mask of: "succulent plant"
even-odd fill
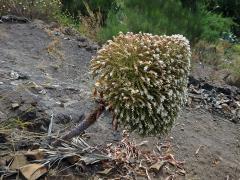
[[[113,110],[116,119],[122,124],[131,130],[135,130],[144,135],[151,135],[165,133],[172,127],[174,121],[178,115],[181,107],[184,105],[187,93],[187,83],[190,66],[190,48],[189,41],[181,35],[163,36],[154,35],[146,33],[140,33],[136,34],[130,33],[124,34],[119,32],[119,35],[110,40],[98,51],[96,56],[91,61],[91,71],[96,80],[94,88],[97,95],[103,99]]]

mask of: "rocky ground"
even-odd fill
[[[93,81],[88,72],[88,66],[91,58],[99,47],[98,45],[80,36],[76,36],[70,29],[59,29],[56,24],[52,23],[49,26],[38,20],[26,24],[12,23],[4,23],[0,24],[0,129],[20,127],[28,127],[31,131],[38,132],[47,132],[50,120],[53,119],[53,132],[63,134],[66,130],[75,125],[82,120],[83,115],[91,111],[96,105],[91,97],[92,92],[91,88]],[[151,149],[157,144],[166,140],[170,141],[173,153],[177,159],[185,162],[186,176],[176,178],[196,180],[207,180],[211,179],[216,180],[240,180],[240,127],[238,110],[240,105],[239,102],[239,89],[231,87],[216,87],[193,78],[190,88],[190,98],[187,106],[182,112],[170,133],[164,137],[159,138],[155,137],[150,137],[142,138],[133,133],[130,135],[140,142],[147,141],[146,148]],[[87,130],[86,135],[89,137],[88,142],[92,145],[108,143],[118,140],[119,136],[112,132],[111,127],[111,114],[105,113],[94,125]],[[28,146],[27,142],[19,142],[16,147],[20,149]],[[0,138],[0,151],[4,152],[7,150]]]

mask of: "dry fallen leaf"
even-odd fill
[[[36,160],[40,160],[44,158],[44,152],[40,150],[34,150],[32,151],[28,151],[25,153],[24,154],[25,156],[31,159]]]
[[[166,164],[165,163],[164,161],[158,161],[158,162],[152,165],[149,169],[155,170],[158,171],[162,168],[160,167],[162,167]]]
[[[6,156],[1,156],[0,159],[1,157],[0,162],[0,168],[2,166],[6,166],[10,163],[13,158],[12,156],[8,155]]]
[[[106,169],[102,171],[98,171],[98,174],[106,175],[110,173],[112,169],[113,168],[109,168],[107,169]]]
[[[195,155],[198,155],[199,152],[202,147],[205,147],[202,145],[201,144],[197,150],[196,149]]]
[[[100,161],[107,160],[109,159],[109,157],[99,154],[92,154],[88,155],[82,156],[80,160],[84,162],[86,165],[93,164]]]
[[[24,166],[21,168],[20,169],[21,174],[28,180],[35,180],[37,179],[46,173],[48,172],[46,171],[48,171],[46,167],[41,164],[31,164]]]
[[[15,157],[14,158],[10,166],[10,169],[13,170],[17,170],[21,168],[21,167],[26,165],[30,163],[28,162],[26,156],[25,158],[24,154],[17,154],[13,156]]]

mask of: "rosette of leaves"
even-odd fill
[[[125,126],[129,127],[129,129],[138,131],[141,135],[151,135],[165,133],[170,129],[180,110],[181,106],[185,104],[187,89],[187,83],[190,66],[190,50],[189,41],[181,35],[161,36],[143,33],[134,34],[130,33],[125,34],[121,33],[109,41],[98,51],[96,56],[91,60],[91,72],[96,79],[95,88],[95,94],[101,98],[110,106],[114,113],[116,120]]]

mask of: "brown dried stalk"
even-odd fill
[[[67,140],[79,135],[84,132],[87,128],[97,121],[97,120],[104,111],[105,110],[105,106],[104,103],[100,103],[98,107],[86,117],[83,121],[79,123],[77,127],[76,127],[71,130],[66,134],[59,139],[53,142],[52,144],[53,146],[57,146],[57,145],[61,144],[61,140]]]

